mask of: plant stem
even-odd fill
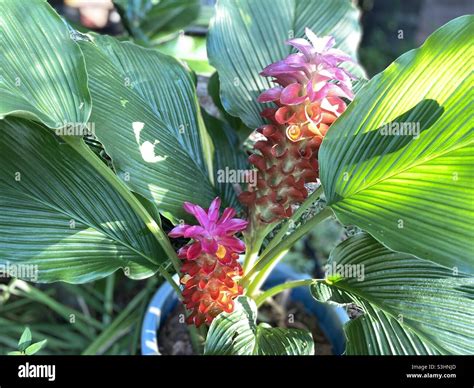
[[[311,207],[316,200],[320,197],[323,192],[323,187],[319,186],[298,208],[292,216],[282,224],[281,228],[278,232],[272,239],[262,254],[263,255],[271,249],[283,239],[286,234],[288,230],[304,213],[307,209]]]
[[[272,248],[264,253],[259,260],[242,279],[241,283],[244,287],[248,285],[247,294],[250,295],[256,291],[266,279],[271,271],[284,255],[301,237],[307,233],[318,224],[333,214],[330,208],[326,207],[304,224],[298,228],[289,236],[281,241]],[[256,275],[257,275],[255,279],[251,279]]]
[[[182,300],[182,294],[181,290],[179,286],[173,278],[166,269],[165,269],[160,266],[158,270],[159,272],[171,286],[175,291],[176,292],[179,299]]]
[[[302,280],[292,281],[280,284],[267,290],[256,297],[255,300],[257,307],[261,306],[267,299],[287,289],[289,289],[304,286],[309,286],[313,284],[319,280],[316,279],[306,279]]]
[[[105,165],[102,161],[84,142],[81,137],[73,136],[63,136],[62,138],[77,152],[104,178],[111,184],[142,220],[150,231],[160,244],[171,261],[176,271],[179,272],[181,263],[167,236],[144,207],[133,194],[123,181],[121,181],[113,171]]]
[[[114,303],[113,297],[115,282],[115,273],[113,273],[106,278],[104,308],[103,321],[104,325],[108,325],[111,321],[111,319],[113,312],[113,301]]]
[[[269,229],[267,226],[266,228],[260,229],[251,228],[251,232],[244,234],[246,246],[246,251],[243,264],[243,272],[246,273],[246,271],[254,265],[265,237],[269,233]]]
[[[289,248],[278,253],[278,255],[273,257],[272,262],[267,265],[264,269],[256,273],[254,277],[250,281],[246,290],[246,295],[252,296],[256,294],[265,281],[266,279],[281,259],[285,256],[289,249]]]
[[[204,338],[197,327],[192,324],[188,326],[188,332],[190,336],[191,343],[193,350],[196,355],[202,355],[204,352]]]
[[[282,241],[289,229],[295,222],[299,220],[306,210],[320,197],[323,192],[322,186],[319,186],[300,206],[290,218],[283,223],[280,229],[276,235],[272,239],[263,252],[261,257],[266,256],[276,245]],[[287,250],[281,252],[278,259],[275,260],[276,262],[269,270],[273,269],[277,262],[286,254]],[[261,276],[257,275],[255,279],[255,283],[254,287],[261,283],[257,278],[263,278],[264,275]],[[252,292],[251,288],[248,292]]]

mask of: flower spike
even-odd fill
[[[248,233],[252,233],[292,214],[292,205],[305,199],[308,195],[305,185],[316,181],[319,175],[317,158],[319,148],[325,135],[332,124],[346,109],[346,102],[353,99],[352,81],[355,77],[340,65],[351,60],[350,56],[335,48],[335,39],[330,36],[317,37],[308,27],[305,31],[307,39],[299,38],[291,39],[286,43],[300,51],[289,55],[284,59],[269,65],[261,72],[261,76],[270,77],[277,85],[265,91],[258,97],[258,101],[264,103],[274,103],[274,107],[264,109],[261,114],[269,123],[257,129],[266,139],[257,142],[254,146],[255,153],[248,158],[257,170],[257,186],[239,195],[240,201],[248,207],[250,223]]]
[[[183,292],[184,304],[190,313],[186,321],[198,327],[203,324],[209,324],[221,311],[232,312],[234,307],[233,300],[244,291],[237,281],[242,275],[242,268],[238,262],[239,254],[245,251],[245,244],[234,235],[247,227],[247,221],[235,218],[236,212],[231,208],[226,208],[219,219],[220,198],[215,198],[207,211],[197,205],[187,202],[183,206],[186,212],[193,215],[200,225],[179,225],[169,232],[170,237],[183,237],[193,239],[178,251],[178,255],[183,261],[180,281],[184,286]]]

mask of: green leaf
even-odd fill
[[[471,87],[473,81],[471,67],[465,60],[471,51],[470,38],[474,30],[474,16],[465,16],[452,21],[431,35],[422,47],[404,54],[383,72],[372,79],[361,91],[346,111],[331,128],[321,147],[319,155],[322,182],[328,202],[342,223],[356,225],[365,230],[392,249],[405,252],[468,272],[473,271],[474,209],[472,194],[474,171],[472,97]],[[411,122],[416,136],[416,125],[420,131],[418,138],[408,135],[387,135],[387,129]]]
[[[234,301],[235,305],[233,313],[221,313],[214,319],[209,329],[206,341],[204,352],[207,355],[309,355],[314,354],[314,342],[311,333],[301,329],[273,328],[266,324],[261,324],[257,326],[257,308],[253,299],[244,296],[240,296]]]
[[[402,316],[396,319],[386,313],[382,310],[362,301],[358,301],[366,313],[362,316],[354,320],[347,323],[344,329],[348,339],[345,355],[435,355],[440,353],[436,348],[428,343],[423,341],[419,336],[407,329],[400,322]]]
[[[253,353],[257,355],[314,355],[314,341],[310,332],[302,329],[296,329],[274,328],[268,326],[264,324],[260,324],[257,328],[257,346]]]
[[[88,121],[91,108],[90,96],[87,87],[87,77],[84,60],[79,47],[70,37],[70,32],[64,22],[44,0],[18,1],[9,0],[0,2],[0,23],[2,27],[2,38],[0,42],[0,49],[2,53],[2,75],[0,79],[0,116],[14,115],[33,118],[52,128],[61,128],[66,123],[80,125]]]
[[[141,321],[144,310],[143,303],[147,303],[152,293],[156,288],[155,278],[151,278],[146,287],[137,294],[103,331],[82,351],[81,355],[101,355],[115,343],[119,337],[128,335],[134,324],[141,325]]]
[[[158,1],[148,0],[141,1],[131,0],[114,0],[115,5],[118,6],[122,16],[122,21],[135,38],[143,39],[151,44],[155,40],[162,39],[169,35],[177,32],[192,23],[198,17],[200,9],[200,4],[199,0],[162,0]]]
[[[28,355],[33,355],[39,351],[46,345],[47,341],[46,339],[39,342],[34,343],[29,346],[25,349],[25,354]]]
[[[10,351],[12,352],[8,352],[7,355],[12,356],[20,356],[24,355],[24,353],[20,351]]]
[[[32,335],[30,329],[27,327],[26,327],[22,334],[18,343],[18,350],[21,352],[25,351],[26,348],[31,344],[32,340]]]
[[[214,104],[218,109],[221,120],[222,118],[229,125],[232,130],[236,132],[242,144],[254,130],[249,128],[244,124],[240,118],[228,114],[222,104],[220,97],[220,83],[218,73],[215,71],[209,79],[208,84],[208,95],[211,97]]]
[[[256,339],[255,334],[256,330],[257,308],[253,300],[247,297],[241,296],[234,300],[235,307],[233,313],[221,313],[212,322],[207,335],[205,345],[204,354],[209,355],[247,355],[252,354],[256,344]]]
[[[330,299],[338,303],[354,303],[364,309],[364,315],[348,323],[345,328],[348,339],[346,354],[472,354],[474,350],[474,341],[472,334],[474,327],[474,277],[461,273],[456,273],[435,263],[402,253],[391,251],[366,234],[359,234],[341,243],[331,254],[328,264],[328,274],[338,273],[341,280],[320,282],[311,287],[314,297],[324,300]]]
[[[72,148],[53,134],[48,133],[45,127],[22,119],[9,119],[0,121],[0,263],[14,276],[32,281],[51,282],[60,280],[73,283],[82,283],[105,277],[121,267],[130,278],[139,279],[151,276],[157,271],[159,263],[166,259],[161,248],[146,226],[122,197],[103,177]]]
[[[209,63],[207,56],[206,43],[206,38],[199,36],[192,36],[180,34],[178,36],[162,44],[153,47],[162,53],[178,58],[186,63],[189,67],[191,69],[197,73],[204,76],[209,76],[216,71]]]
[[[187,71],[174,59],[153,50],[145,49],[128,42],[122,43],[110,37],[94,35],[94,42],[81,42],[89,73],[89,83],[94,107],[91,117],[97,136],[112,159],[117,173],[133,191],[156,203],[161,212],[168,212],[178,218],[187,218],[181,206],[185,200],[207,207],[217,193],[209,176],[212,166],[211,150],[207,148],[210,142],[201,118],[193,81]]]
[[[350,0],[219,0],[216,7],[216,13],[211,22],[208,37],[208,54],[211,65],[217,69],[221,82],[221,97],[223,106],[231,115],[240,117],[249,128],[257,128],[264,122],[259,113],[267,105],[258,103],[256,100],[259,94],[273,85],[269,80],[258,75],[264,68],[271,63],[284,58],[291,52],[291,47],[284,42],[293,37],[303,37],[305,28],[309,27],[318,35],[333,35],[336,40],[336,46],[356,59],[356,51],[361,35],[359,23],[359,12]],[[357,74],[363,77],[363,69],[355,68]]]
[[[239,209],[241,206],[237,198],[236,189],[236,185],[246,186],[246,182],[242,182],[249,179],[242,179],[247,171],[251,172],[246,155],[240,147],[239,140],[235,132],[225,123],[211,116],[204,111],[202,111],[203,118],[213,143],[214,153],[213,165],[214,167],[214,180],[221,196],[227,205]]]

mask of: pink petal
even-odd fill
[[[207,233],[206,232],[206,231],[203,227],[195,225],[194,226],[190,226],[185,232],[183,237],[188,238],[192,238],[196,240],[203,237],[202,236]]]
[[[312,31],[308,28],[306,28],[305,33],[307,37],[318,54],[319,53],[323,53],[334,46],[335,42],[335,41],[334,37],[330,36],[325,36],[320,38]]]
[[[202,250],[201,245],[199,242],[194,242],[196,243],[191,244],[187,250],[186,255],[188,260],[193,260],[198,257],[201,253]]]
[[[219,231],[223,230],[223,233],[228,234],[233,234],[246,228],[248,224],[248,221],[240,219],[235,218],[233,219],[228,220],[220,225],[219,226]]]
[[[303,72],[304,72],[306,78],[310,77],[313,70],[314,65],[313,64],[308,62],[304,55],[300,53],[294,53],[296,54],[291,54],[287,57],[285,58],[284,62],[292,68],[290,69],[297,70]]]
[[[173,238],[183,237],[186,231],[190,226],[190,225],[183,224],[175,227],[168,233],[168,237],[169,236]]]
[[[284,88],[281,94],[280,100],[282,104],[289,105],[296,105],[300,104],[304,102],[306,98],[306,95],[301,96],[299,95],[302,88],[302,85],[298,83],[294,83],[289,85]]]
[[[232,208],[229,207],[224,210],[224,211],[221,218],[217,223],[219,225],[225,222],[236,215],[236,211]]]
[[[190,214],[194,215],[194,209],[195,205],[189,202],[184,202],[183,207],[186,212]]]
[[[329,84],[329,90],[327,94],[327,96],[333,96],[344,97],[348,99],[352,100],[354,96],[352,90],[348,89],[345,85]]]
[[[220,239],[219,238],[219,243],[225,247],[225,248],[239,253],[245,251],[245,246],[244,242],[239,239],[235,237],[227,237],[227,236]]]
[[[264,76],[271,77],[275,77],[277,80],[281,77],[290,77],[296,81],[302,83],[307,80],[306,76],[303,72],[298,69],[295,69],[294,65],[289,65],[283,61],[279,61],[272,64],[266,67],[260,74]]]
[[[283,61],[278,61],[271,64],[264,68],[260,75],[270,77],[268,76],[273,76],[291,71],[293,70],[290,66]]]
[[[308,64],[306,57],[301,53],[292,53],[294,54],[290,54],[284,59],[284,63],[285,63],[291,66],[298,65]]]
[[[295,118],[296,113],[293,112],[291,108],[287,106],[284,106],[279,108],[276,112],[274,116],[275,119],[278,123],[283,125],[291,120]]]
[[[189,248],[189,246],[187,245],[183,247],[178,250],[178,257],[183,259],[187,258],[187,252]]]
[[[350,56],[341,50],[337,49],[331,49],[324,53],[324,57],[327,61],[331,63],[336,64],[344,62],[354,62]]]
[[[331,78],[330,77],[321,75],[316,73],[308,84],[307,87],[307,93],[310,100],[312,102],[319,100],[325,97],[329,89],[327,81]]]
[[[275,77],[274,81],[280,85],[285,87],[291,84],[296,83],[305,83],[306,77],[307,76],[299,77],[299,78],[294,76],[290,74],[283,74]],[[297,74],[303,75],[304,74],[298,71]]]
[[[257,100],[258,102],[263,103],[275,101],[279,99],[281,92],[282,88],[280,87],[276,87],[267,90],[260,94],[260,95]]]
[[[203,208],[197,205],[193,204],[189,202],[185,202],[183,206],[184,210],[190,214],[194,215],[194,216],[203,227],[207,229],[209,225],[209,220],[207,214],[203,209]]]
[[[203,239],[202,242],[202,248],[206,253],[211,254],[215,254],[218,248],[218,246],[217,242],[213,239]]]
[[[306,39],[300,38],[295,38],[297,39],[292,39],[287,41],[286,43],[294,47],[303,53],[308,60],[312,60],[311,59],[315,51],[313,47]]]
[[[210,223],[214,224],[218,220],[219,214],[219,210],[221,205],[221,201],[219,197],[216,197],[212,202],[209,208],[208,212],[208,216]]]

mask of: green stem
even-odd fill
[[[177,273],[179,273],[181,263],[177,255],[165,233],[129,189],[124,182],[120,180],[114,172],[104,164],[100,158],[88,147],[80,137],[70,136],[63,136],[62,138],[75,150],[104,178],[110,183],[143,221],[147,227],[160,244],[171,261]]]
[[[267,299],[287,289],[289,289],[304,286],[309,286],[313,284],[319,280],[316,279],[306,279],[302,280],[292,281],[280,284],[267,290],[256,297],[255,300],[257,307],[261,306]]]
[[[262,254],[263,255],[275,246],[284,238],[290,227],[290,226],[294,225],[296,221],[298,221],[305,211],[309,209],[317,199],[319,199],[323,191],[323,187],[319,186],[298,208],[290,218],[283,223],[280,229],[276,235],[272,239]]]
[[[191,324],[192,325],[188,325],[188,332],[190,336],[191,344],[195,355],[202,355],[204,352],[204,338],[197,327]]]
[[[172,287],[175,291],[176,292],[179,299],[182,300],[182,292],[179,286],[179,284],[177,284],[173,278],[174,277],[170,275],[168,271],[160,266],[158,269],[159,272]]]
[[[264,269],[256,273],[254,277],[250,281],[246,290],[246,295],[252,296],[256,294],[265,281],[266,279],[273,270],[280,260],[285,256],[289,249],[287,249],[278,253],[278,255],[274,256],[272,262],[267,265]]]
[[[103,321],[104,325],[108,325],[111,321],[111,319],[113,312],[113,297],[115,282],[115,273],[110,274],[106,279],[105,295],[104,308]]]
[[[330,208],[326,207],[304,224],[298,228],[289,236],[281,241],[272,248],[264,253],[256,264],[245,275],[240,282],[244,287],[248,286],[247,294],[250,295],[259,289],[271,271],[284,255],[300,238],[306,234],[318,224],[329,217],[333,214]],[[256,274],[257,276],[253,279]]]
[[[243,264],[243,272],[246,273],[246,271],[254,265],[266,235],[269,233],[268,227],[261,229],[257,229],[251,228],[251,233],[244,233],[246,247],[246,251]]]

